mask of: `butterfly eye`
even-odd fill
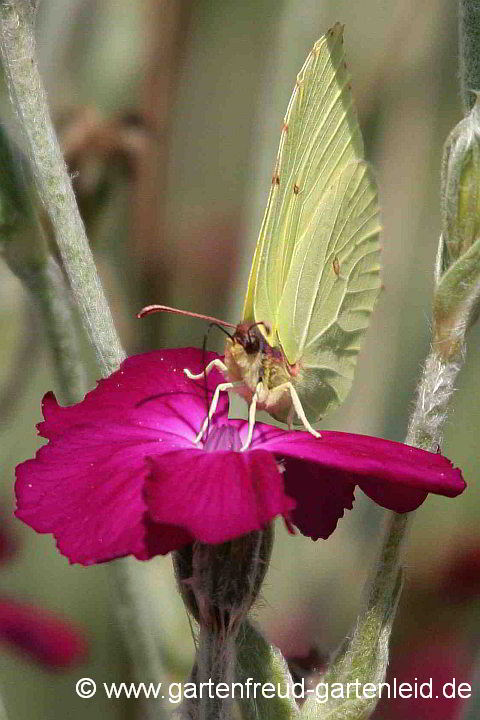
[[[259,352],[260,348],[260,341],[258,337],[249,333],[247,336],[244,348],[247,354],[255,354]]]

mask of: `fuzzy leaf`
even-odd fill
[[[255,697],[251,691],[249,697],[245,697],[239,701],[243,720],[293,720],[299,717],[299,712],[291,691],[287,692],[287,688],[292,686],[292,680],[286,662],[278,649],[270,645],[256,628],[249,621],[245,621],[242,626],[237,637],[237,660],[236,681],[241,683],[245,689],[248,678],[252,678],[254,682],[259,682],[264,686],[268,683],[281,687],[281,695],[286,697],[263,697],[261,690],[256,692]]]

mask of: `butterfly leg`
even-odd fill
[[[299,419],[307,431],[317,438],[322,436],[315,430],[308,421],[299,397],[296,390],[291,382],[288,382],[276,387],[272,392],[272,395],[279,395],[285,391],[289,391],[291,398],[293,407]],[[291,412],[290,410],[287,420],[290,429],[290,424],[293,420],[293,416],[291,417]],[[270,402],[274,402],[273,397]]]
[[[216,410],[219,398],[220,392],[229,390],[233,388],[244,384],[240,380],[238,382],[233,382],[221,383],[216,387],[209,410],[204,422],[201,428],[194,441],[196,443],[201,441],[206,430]]]
[[[287,424],[289,431],[293,430],[293,423],[295,411],[293,404],[288,414],[287,420]]]
[[[227,367],[220,359],[216,359],[211,361],[201,373],[194,374],[187,368],[184,369],[184,374],[190,379],[195,380],[200,379],[206,376],[211,372],[214,367],[218,368],[224,375],[227,373]]]
[[[240,452],[246,451],[249,447],[252,440],[254,427],[255,423],[257,401],[258,403],[259,392],[262,387],[262,382],[259,382],[256,387],[255,393],[253,394],[249,409],[248,431],[246,440],[241,449]]]

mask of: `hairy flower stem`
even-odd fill
[[[370,694],[363,696],[362,687],[365,683],[379,684],[384,681],[389,657],[388,648],[392,626],[401,589],[402,577],[400,562],[408,519],[408,515],[391,512],[386,517],[386,529],[379,557],[371,582],[367,584],[363,608],[359,615],[351,637],[342,644],[322,679],[327,689],[341,684],[345,688],[342,697],[337,698],[329,696],[320,702],[313,696],[309,696],[301,711],[301,720],[366,720],[374,710],[378,700]],[[358,686],[356,694],[348,689]]]
[[[229,633],[224,636],[201,625],[200,629],[197,662],[198,673],[197,678],[202,694],[198,704],[198,720],[231,720],[233,701],[231,697],[231,687],[234,677],[236,651],[235,642],[235,634]],[[224,698],[218,687],[219,683],[226,684],[227,691]]]
[[[435,453],[442,445],[444,426],[447,418],[449,405],[454,391],[454,383],[463,363],[464,355],[464,348],[463,343],[457,353],[448,359],[440,356],[434,348],[428,356],[425,363],[422,378],[418,386],[416,404],[410,420],[406,438],[406,443]]]
[[[112,316],[98,276],[68,174],[51,119],[36,59],[34,32],[35,4],[26,0],[0,0],[0,40],[4,71],[7,78],[11,100],[23,131],[38,193],[47,211],[82,320],[96,354],[101,374],[107,376],[120,365],[125,355],[114,326]],[[126,559],[111,564],[121,616],[128,646],[132,649],[137,676],[143,681],[156,683],[163,679],[161,655],[152,638],[151,628],[153,622],[148,603],[139,585],[134,561]],[[156,701],[147,708],[148,717],[164,717],[162,701]],[[51,320],[56,326],[55,333],[59,328],[57,313],[52,313]]]
[[[401,590],[401,563],[410,515],[388,512],[382,545],[374,573],[366,587],[365,605],[359,616],[351,638],[340,649],[322,680],[331,687],[333,683],[341,683],[345,686],[354,682],[379,684],[384,681],[388,662],[388,648],[391,631]],[[436,451],[441,444],[450,401],[454,390],[454,383],[463,361],[463,348],[444,357],[439,354],[447,345],[442,344],[432,350],[426,360],[406,438],[406,443],[430,451]],[[370,717],[379,698],[361,697],[335,700],[331,698],[319,705],[312,697],[305,703],[301,713],[303,720],[362,720]]]
[[[231,720],[233,707],[230,688],[235,679],[237,659],[237,638],[243,627],[248,612],[257,597],[269,563],[273,541],[273,529],[271,525],[264,530],[253,532],[228,542],[213,546],[197,542],[174,553],[173,559],[178,585],[186,606],[200,626],[196,658],[195,681],[200,683],[197,702],[192,705],[192,714],[196,720]],[[219,683],[228,684],[228,692],[216,691]]]

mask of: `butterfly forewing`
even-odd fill
[[[325,191],[346,164],[363,156],[363,145],[352,102],[343,49],[343,27],[338,23],[316,43],[299,74],[285,118],[268,203],[257,246],[249,283],[243,318],[252,322],[263,320],[272,327],[272,334],[269,338],[273,344],[280,319],[279,307],[295,247],[308,228]]]

